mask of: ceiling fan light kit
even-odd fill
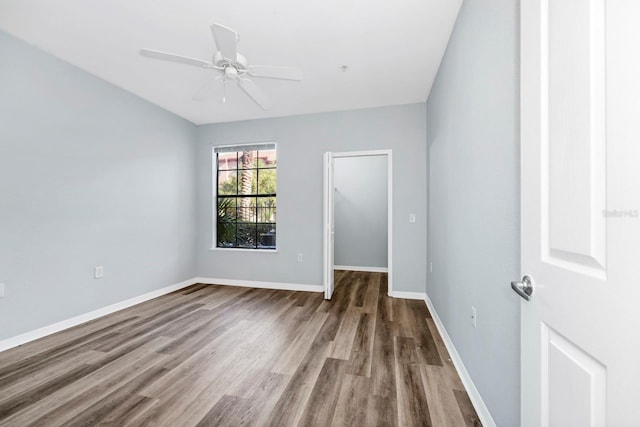
[[[298,67],[262,65],[249,65],[247,59],[237,51],[238,34],[230,28],[215,23],[210,27],[217,49],[210,62],[196,58],[150,49],[141,49],[140,54],[146,57],[209,69],[215,70],[221,74],[219,78],[223,78],[223,85],[228,80],[236,80],[240,88],[258,105],[265,110],[270,109],[272,105],[267,95],[249,77],[277,79],[299,81],[303,78],[302,72]]]

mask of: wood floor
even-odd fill
[[[322,294],[206,285],[195,285],[25,345],[0,353],[0,426],[86,426],[101,425],[232,426],[247,425],[290,426],[473,426],[481,424],[455,371],[424,302],[389,298],[387,292],[386,273],[336,272],[336,289],[332,301],[324,301]]]

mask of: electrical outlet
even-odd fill
[[[303,262],[303,255],[302,253],[298,253],[297,256],[297,262]]]
[[[471,319],[473,327],[476,328],[477,326],[477,313],[476,308],[472,306],[471,309]]]
[[[416,221],[416,214],[412,213],[413,214],[409,214],[409,222],[411,223],[415,223]]]
[[[103,266],[96,266],[94,269],[94,278],[97,279],[102,278],[104,275],[104,270]]]
[[[5,295],[5,285],[4,283],[0,283],[0,298],[3,298]]]

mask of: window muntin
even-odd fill
[[[276,250],[276,224],[277,156],[275,144],[253,144],[245,146],[214,147],[214,159],[216,167],[216,180],[215,195],[217,203],[216,232],[216,248],[263,249]]]

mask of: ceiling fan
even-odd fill
[[[299,81],[303,78],[302,71],[297,67],[262,65],[249,65],[247,59],[237,51],[238,35],[235,31],[227,27],[214,23],[211,27],[213,36],[217,49],[211,61],[204,60],[145,48],[140,50],[140,54],[147,57],[190,65],[218,71],[220,75],[216,80],[222,79],[225,90],[227,80],[235,80],[243,91],[257,104],[266,111],[272,106],[268,96],[248,77],[281,79]],[[223,102],[227,99],[223,94]],[[202,89],[207,89],[207,83]]]

